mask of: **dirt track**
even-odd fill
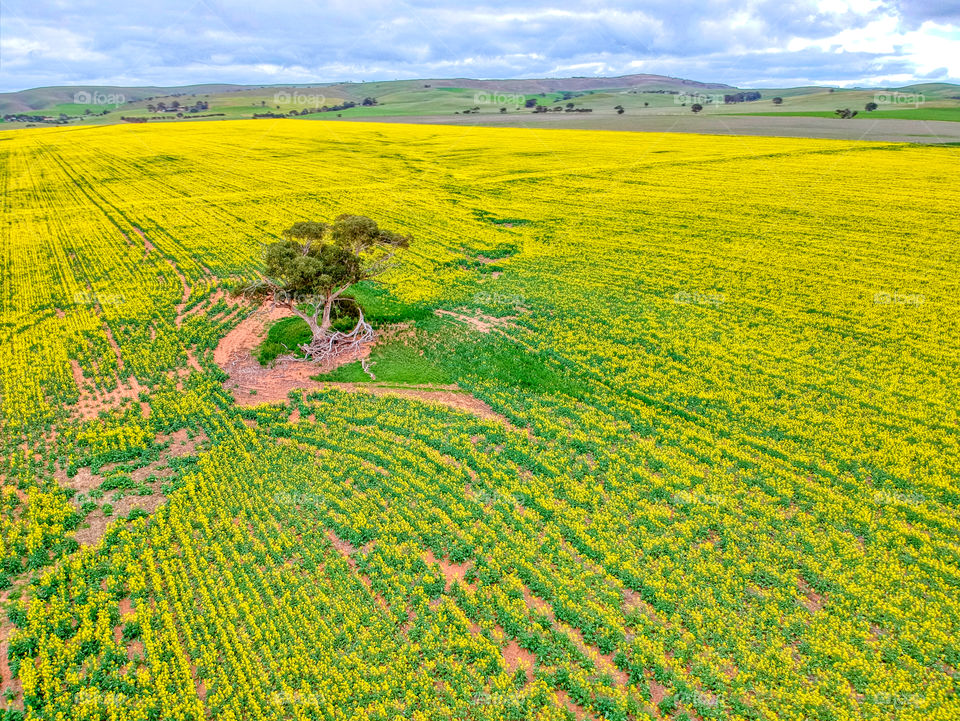
[[[638,114],[617,115],[570,113],[528,113],[507,114],[379,117],[340,119],[340,122],[380,122],[507,127],[521,127],[533,129],[590,129],[641,132],[667,132],[730,135],[793,137],[935,144],[940,143],[960,143],[960,122],[861,118],[848,119],[788,116],[741,116],[725,114],[678,115]]]

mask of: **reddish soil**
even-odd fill
[[[15,696],[8,707],[23,711],[22,682],[17,678],[13,678],[9,663],[8,653],[9,647],[9,639],[15,628],[7,617],[6,613],[3,613],[3,620],[0,624],[0,688],[13,690]],[[11,586],[0,593],[0,608],[5,608],[8,601],[13,592],[20,589],[27,581],[29,574],[24,574],[13,578]]]
[[[484,418],[495,419],[510,425],[506,418],[498,414],[484,402],[452,386],[393,387],[362,383],[331,383],[312,380],[312,376],[328,372],[339,366],[368,357],[372,346],[367,344],[357,352],[342,356],[325,365],[295,360],[277,360],[272,366],[262,367],[251,353],[262,340],[270,324],[292,314],[285,308],[264,306],[240,323],[223,338],[214,353],[214,361],[230,376],[225,385],[239,405],[250,406],[262,403],[287,402],[290,391],[329,388],[352,392],[365,392],[375,395],[396,395],[439,404],[465,411]],[[399,325],[383,334],[383,338],[403,337],[408,328]]]
[[[455,581],[465,586],[464,579],[473,564],[469,562],[458,564],[451,562],[448,557],[437,559],[431,551],[427,550],[421,555],[428,564],[437,564],[440,568],[446,581],[445,590],[449,591]]]
[[[564,707],[572,713],[577,721],[594,718],[587,713],[587,711],[573,701],[565,691],[561,690],[555,690],[554,692],[557,698]]]
[[[343,356],[334,363],[324,366],[304,361],[278,359],[272,366],[262,367],[252,353],[262,340],[270,324],[292,314],[286,308],[264,306],[242,321],[223,338],[214,353],[214,361],[230,376],[224,387],[232,392],[237,403],[241,405],[253,405],[269,402],[285,402],[290,391],[298,388],[314,389],[322,386],[310,377],[331,370],[337,366],[367,357],[371,347],[366,346],[356,353]]]
[[[144,254],[145,258],[151,251],[155,250],[155,246],[148,240],[144,233],[139,227],[133,226],[133,229],[139,236],[144,243],[145,250]]]
[[[19,678],[14,678],[10,669],[8,656],[9,644],[9,638],[15,627],[6,619],[0,626],[0,685],[5,689],[10,689],[16,694],[9,708],[23,710],[22,684]]]
[[[466,324],[476,331],[483,333],[488,333],[494,330],[499,330],[503,327],[510,326],[509,319],[501,318],[480,314],[470,315],[442,309],[437,309],[434,314],[449,317],[455,320]]]
[[[536,596],[524,585],[523,594],[527,606],[547,615],[556,628],[564,633],[592,660],[599,671],[612,677],[620,687],[625,688],[629,685],[629,677],[627,673],[615,665],[612,653],[604,654],[597,648],[586,641],[579,630],[560,621],[556,618],[550,604]]]
[[[812,614],[821,611],[824,605],[824,598],[810,587],[804,579],[798,577],[798,588],[803,593],[805,598],[801,602]]]
[[[132,607],[132,599],[128,596],[119,601],[119,609],[122,620],[131,617],[135,613]]]
[[[113,508],[112,516],[105,516],[100,508],[90,513],[83,524],[74,533],[74,537],[81,546],[94,546],[103,536],[112,520],[127,515],[136,507],[151,514],[167,500],[160,491],[161,483],[174,474],[167,464],[168,459],[193,453],[199,444],[207,440],[203,433],[189,439],[186,429],[182,429],[167,436],[158,437],[158,442],[170,440],[170,447],[161,453],[158,460],[130,473],[132,480],[152,486],[150,495],[128,494],[115,502],[110,499],[112,492],[108,492],[97,503],[109,503]],[[104,479],[102,475],[93,474],[89,468],[80,468],[73,478],[68,478],[63,470],[59,470],[54,474],[60,486],[72,488],[85,495],[100,485]],[[152,475],[157,477],[150,485],[146,479]],[[109,464],[103,470],[110,470]]]
[[[112,348],[116,358],[118,372],[123,371],[124,365],[120,348],[108,324],[104,321],[103,328],[108,341]]]
[[[201,702],[205,702],[207,695],[207,691],[206,686],[203,680],[197,678],[197,669],[196,664],[191,664],[191,676],[195,684],[195,688],[198,696]]]
[[[326,535],[335,549],[342,555],[350,566],[355,569],[357,565],[355,559],[351,556],[358,550],[351,543],[338,537],[332,530],[328,530]]]
[[[356,547],[351,544],[347,541],[340,538],[332,531],[328,530],[326,535],[335,549],[342,555],[347,562],[354,573],[366,587],[376,602],[386,613],[390,614],[390,609],[389,605],[383,597],[377,592],[373,590],[371,581],[366,575],[358,571],[356,561],[351,555],[357,551]],[[369,550],[372,546],[367,545],[365,549]]]
[[[654,679],[651,673],[648,677],[648,684],[650,689],[652,706],[658,706],[661,701],[669,695],[668,690],[665,686]]]
[[[533,680],[533,670],[536,660],[534,655],[529,651],[521,647],[514,639],[510,639],[502,649],[502,654],[507,667],[512,673],[521,668],[524,670],[528,683]]]
[[[76,381],[80,377],[81,383],[77,385],[81,393],[78,402],[74,408],[74,416],[82,420],[90,420],[96,418],[101,411],[107,411],[115,409],[123,405],[125,401],[138,399],[141,389],[133,375],[128,380],[129,386],[118,385],[114,390],[108,391],[99,390],[83,381],[78,366],[75,361],[71,361],[71,365],[76,368],[73,375]],[[143,403],[140,410],[144,410]]]
[[[168,263],[177,275],[180,281],[182,288],[181,302],[176,307],[177,316],[175,320],[176,327],[180,327],[184,316],[184,310],[188,301],[191,291],[191,286],[189,285],[185,276],[173,260],[167,259]]]

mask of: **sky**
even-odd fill
[[[745,87],[786,87],[812,84],[890,87],[918,82],[960,82],[960,0],[655,0],[617,3],[588,0],[491,0],[477,4],[436,0],[383,1],[379,0],[95,0],[0,0],[0,90],[9,91],[52,85],[178,85],[208,82],[256,84],[386,80],[420,78],[517,78],[595,76],[652,73]]]

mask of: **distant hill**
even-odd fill
[[[452,87],[515,92],[533,94],[570,91],[579,92],[591,90],[648,88],[655,89],[674,89],[681,90],[685,88],[705,90],[722,89],[734,90],[733,86],[717,83],[706,83],[692,80],[652,74],[636,74],[616,77],[587,77],[524,79],[502,79],[482,80],[463,78],[427,80],[421,81],[434,87]]]
[[[0,127],[7,129],[35,125],[83,125],[125,122],[165,122],[298,117],[333,119],[446,117],[455,115],[528,114],[534,109],[577,117],[579,113],[602,115],[690,115],[695,104],[708,113],[794,114],[831,116],[838,107],[868,112],[865,106],[876,99],[880,107],[871,117],[911,117],[917,119],[960,120],[960,86],[944,83],[925,83],[895,88],[839,88],[810,86],[790,88],[746,88],[653,74],[636,74],[612,77],[527,78],[501,79],[446,78],[310,84],[249,85],[213,83],[169,87],[151,86],[56,86],[0,94]]]
[[[255,87],[250,86],[223,84],[201,84],[175,87],[164,87],[142,86],[138,87],[118,86],[61,86],[45,87],[6,93],[0,93],[0,114],[45,110],[59,105],[75,103],[77,95],[84,92],[91,96],[122,95],[128,101],[144,100],[148,97],[173,96],[187,94],[216,94],[239,91]]]
[[[90,96],[122,96],[126,102],[137,102],[152,97],[176,97],[186,95],[220,95],[228,93],[242,93],[261,92],[266,89],[296,88],[305,90],[313,88],[325,89],[331,96],[361,99],[375,89],[379,92],[394,92],[427,87],[440,88],[455,88],[533,94],[570,91],[579,92],[590,90],[646,88],[672,90],[694,89],[701,90],[732,89],[732,86],[650,74],[635,74],[616,77],[584,77],[529,79],[481,79],[457,78],[406,80],[360,83],[326,83],[303,85],[282,84],[268,85],[206,84],[167,87],[153,86],[63,86],[45,87],[0,94],[0,114],[40,111],[68,104],[85,104],[78,101],[78,95],[84,93]]]

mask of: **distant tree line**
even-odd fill
[[[727,104],[755,101],[761,99],[761,93],[758,91],[748,91],[731,94],[724,94],[724,103]]]
[[[57,116],[39,115],[35,115],[24,113],[10,113],[2,116],[3,122],[23,122],[34,123],[57,124],[66,124],[71,120],[79,118],[81,116],[72,116],[62,113]],[[92,113],[89,109],[85,111],[85,115],[107,115],[110,110],[104,110],[98,113]]]
[[[163,102],[152,104],[148,104],[146,108],[150,113],[155,113],[174,112],[172,113],[184,112],[195,113],[209,109],[209,104],[205,101],[198,101],[192,106],[183,105],[178,101],[174,100],[169,105]]]

